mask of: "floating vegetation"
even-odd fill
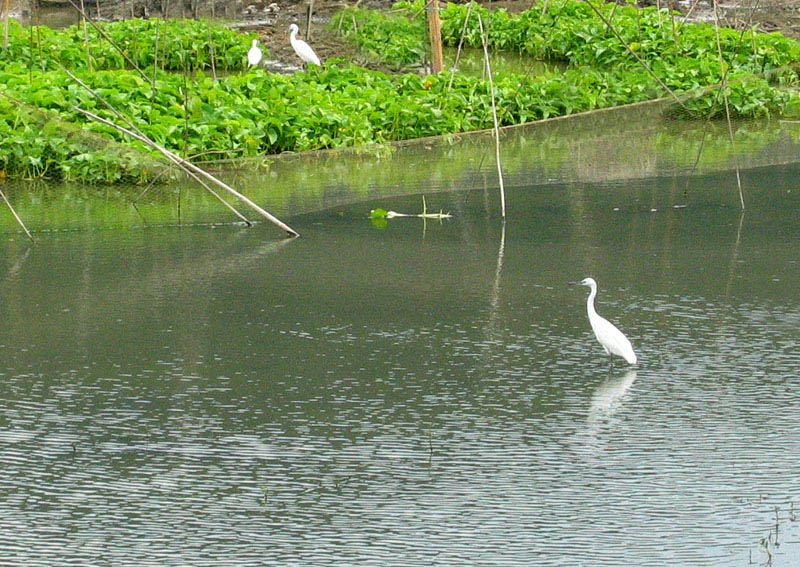
[[[370,211],[370,217],[372,220],[385,219],[390,219],[400,217],[413,217],[427,219],[434,219],[438,220],[452,218],[451,213],[443,213],[441,209],[438,213],[428,213],[424,195],[423,198],[423,213],[414,214],[398,213],[394,211],[377,208]]]

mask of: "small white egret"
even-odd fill
[[[257,66],[260,62],[262,58],[262,50],[257,46],[258,40],[253,38],[252,45],[247,55],[248,59],[249,66]]]
[[[587,300],[587,311],[591,326],[598,341],[603,347],[608,356],[617,355],[623,358],[630,364],[635,365],[637,362],[637,358],[627,337],[615,326],[597,313],[594,306],[594,302],[597,292],[597,284],[595,280],[591,278],[585,278],[580,283],[580,285],[590,286],[590,293]]]
[[[298,26],[295,24],[290,24],[290,41],[294,50],[305,64],[312,63],[316,65],[321,65],[320,60],[312,48],[304,41],[296,37],[299,30]]]

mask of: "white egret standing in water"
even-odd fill
[[[257,66],[260,62],[262,58],[262,53],[261,49],[257,46],[258,40],[253,38],[252,45],[247,55],[248,59],[249,66]]]
[[[609,356],[614,355],[620,356],[630,364],[635,365],[637,362],[637,358],[627,337],[615,326],[597,313],[594,306],[594,302],[597,292],[597,284],[595,280],[591,278],[585,278],[580,283],[580,285],[590,286],[590,293],[587,300],[587,311],[591,326],[597,339],[603,347],[605,351]]]
[[[321,65],[320,60],[312,48],[304,41],[296,37],[299,30],[298,26],[295,24],[290,24],[290,41],[294,50],[305,64],[312,63],[316,65]]]

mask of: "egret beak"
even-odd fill
[[[568,282],[568,285],[573,286],[581,285],[579,281],[572,281]]]

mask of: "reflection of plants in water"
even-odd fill
[[[785,124],[774,122],[770,123],[758,122],[741,122],[733,124],[736,143],[734,154],[726,124],[711,123],[689,124],[682,123],[657,134],[654,146],[665,166],[670,163],[679,169],[691,168],[699,158],[698,166],[702,172],[703,164],[717,164],[729,162],[735,157],[741,160],[740,164],[746,167],[748,162],[759,157],[754,152],[775,143],[788,132]]]
[[[493,139],[488,132],[398,143],[277,156],[235,162],[220,174],[222,178],[277,214],[286,215],[324,209],[341,204],[399,195],[454,190],[495,188],[497,180],[493,157]],[[642,107],[609,110],[600,113],[510,129],[501,133],[504,174],[508,186],[577,181],[601,182],[616,179],[644,178],[665,173],[684,172],[693,164],[702,143],[703,151],[698,172],[713,172],[731,161],[732,151],[725,126],[658,120],[658,106],[647,111]],[[91,195],[98,190],[69,184],[48,189],[44,186],[25,192],[8,189],[19,212],[32,228],[37,228],[37,218],[58,227],[74,224],[76,207],[87,206],[105,227],[142,223],[129,204],[142,189],[107,190],[94,201]],[[762,165],[784,161],[776,151],[757,151],[785,141],[788,132],[795,132],[793,124],[756,122],[736,124],[737,150],[747,163]],[[140,207],[149,222],[175,222],[179,186],[167,185],[150,191]],[[194,187],[182,191],[184,219],[224,219],[229,217],[213,199]],[[796,145],[787,140],[785,155]]]

